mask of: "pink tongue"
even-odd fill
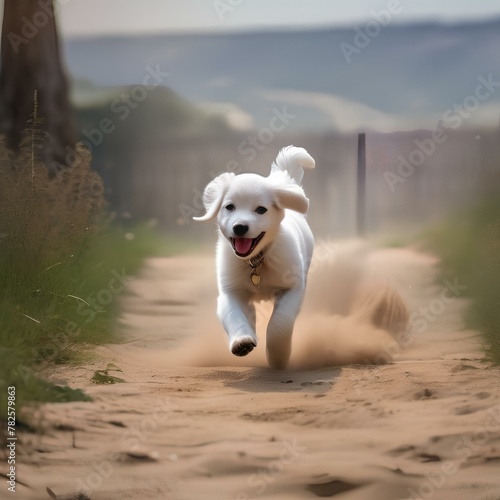
[[[249,238],[236,238],[234,242],[234,245],[236,252],[242,255],[246,255],[250,250],[251,249],[253,240]]]

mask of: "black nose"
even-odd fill
[[[248,230],[249,229],[247,225],[237,224],[233,226],[233,233],[237,236],[243,236]]]

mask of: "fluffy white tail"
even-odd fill
[[[278,171],[286,171],[292,179],[299,185],[301,184],[304,172],[303,169],[315,169],[315,161],[304,148],[291,145],[281,149],[271,167],[271,174]]]

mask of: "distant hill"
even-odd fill
[[[161,86],[150,90],[143,94],[134,92],[134,86],[98,88],[85,81],[74,81],[73,100],[77,106],[76,115],[81,139],[93,155],[93,165],[104,179],[107,197],[113,208],[126,213],[130,204],[132,171],[136,169],[138,176],[147,176],[154,167],[165,168],[164,148],[170,149],[194,140],[219,141],[222,137],[230,140],[234,133],[223,118],[209,115],[168,88]],[[180,162],[172,167],[181,170],[184,165]],[[145,96],[140,102],[133,98]],[[150,158],[157,152],[154,161]]]
[[[498,183],[498,128],[500,113],[500,19],[486,23],[455,25],[424,24],[381,28],[378,36],[368,39],[365,49],[356,48],[354,29],[334,29],[314,31],[288,31],[234,34],[165,35],[68,40],[65,44],[66,61],[73,78],[73,101],[77,108],[79,129],[93,153],[93,165],[103,176],[111,209],[126,220],[154,219],[167,229],[214,238],[212,225],[191,225],[191,216],[202,214],[201,191],[208,182],[221,171],[244,171],[267,172],[280,147],[291,143],[306,147],[317,161],[318,169],[307,180],[307,190],[315,201],[309,217],[318,234],[351,234],[355,225],[356,132],[361,128],[367,131],[367,205],[369,229],[406,228],[409,222],[424,224],[453,208],[487,195]],[[393,193],[387,175],[399,175],[401,159],[421,157],[421,146],[441,120],[447,129],[445,143],[438,143],[410,177],[399,177]],[[472,109],[456,128],[462,105]],[[350,64],[342,52],[353,47]],[[482,78],[481,103],[475,95]],[[253,144],[256,128],[260,138]]]
[[[97,86],[139,85],[152,68],[162,72],[162,83],[184,97],[208,110],[223,113],[235,128],[265,127],[269,125],[274,108],[294,115],[289,125],[289,130],[326,129],[348,132],[360,127],[385,131],[435,127],[445,111],[474,94],[480,76],[493,75],[494,81],[500,81],[500,19],[488,22],[454,25],[430,24],[381,26],[378,36],[369,39],[366,48],[358,49],[355,43],[356,30],[347,28],[310,31],[282,31],[251,33],[131,36],[66,40],[65,45],[67,66],[74,77],[87,79]],[[500,89],[497,89],[470,117],[470,123],[498,124],[500,113]],[[356,49],[348,63],[342,49],[349,44]]]

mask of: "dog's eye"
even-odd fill
[[[232,211],[235,209],[235,206],[232,204],[228,204],[225,208],[227,209],[225,210]]]
[[[257,213],[262,215],[263,214],[267,212],[267,208],[263,207],[264,206],[260,206],[254,211]]]

